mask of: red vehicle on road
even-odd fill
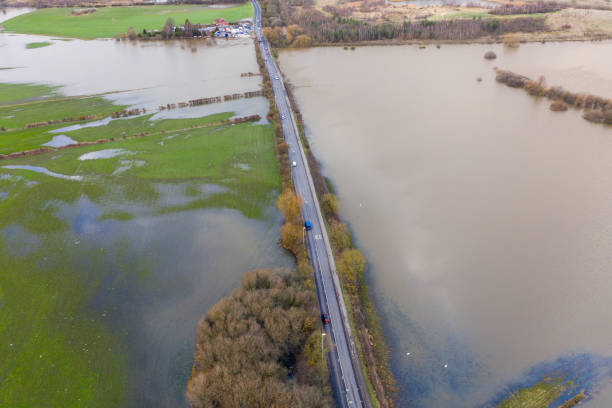
[[[328,314],[326,313],[322,313],[321,317],[323,324],[329,324],[330,322],[330,318]]]

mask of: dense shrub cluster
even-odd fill
[[[302,28],[295,23],[284,28],[277,26],[273,28],[267,27],[264,28],[263,32],[267,40],[275,47],[283,47],[302,48],[310,46],[312,40],[308,35],[304,34]]]
[[[332,407],[332,402],[320,388],[325,387],[318,372],[319,353],[320,326],[310,270],[288,272],[267,270],[257,270],[245,274],[239,288],[211,308],[206,316],[199,323],[193,369],[187,388],[187,398],[191,407],[237,407],[317,408]]]
[[[583,115],[583,118],[592,122],[608,124],[612,124],[612,100],[595,95],[571,92],[559,86],[548,87],[543,76],[535,81],[521,75],[505,70],[496,69],[496,81],[511,87],[525,89],[530,95],[538,97],[546,97],[554,101],[549,108],[554,111],[565,111],[570,106],[586,110]]]
[[[484,54],[484,58],[489,60],[496,59],[497,57],[494,51],[489,51]]]
[[[524,14],[547,13],[558,11],[568,6],[553,1],[539,1],[535,3],[527,3],[519,5],[507,4],[501,5],[488,12],[489,14],[498,15],[511,15]]]

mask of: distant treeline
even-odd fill
[[[320,346],[321,336],[316,299],[312,283],[312,269],[307,268],[300,271],[258,270],[246,273],[239,288],[212,307],[198,325],[197,341],[193,367],[186,394],[191,408],[217,407],[332,408],[332,402],[321,389],[327,381],[316,370],[316,361],[320,360]]]
[[[431,21],[426,19],[416,22],[390,23],[374,23],[361,21],[341,15],[341,9],[331,6],[325,8],[331,16],[323,13],[311,6],[312,0],[296,0],[292,2],[286,2],[279,0],[268,0],[263,3],[263,8],[265,20],[264,25],[272,28],[298,26],[303,34],[308,36],[314,44],[329,43],[340,43],[399,39],[404,40],[451,40],[455,41],[470,40],[487,36],[498,36],[515,32],[535,32],[548,30],[544,18],[536,18],[520,17],[509,19],[471,19]],[[287,45],[282,42],[282,36],[274,35],[270,40],[280,46]]]
[[[489,12],[489,14],[498,15],[530,14],[555,12],[568,7],[567,5],[561,4],[554,1],[539,1],[535,3],[528,3],[520,5],[516,5],[506,4],[496,7]]]
[[[127,6],[152,5],[181,4],[215,4],[244,3],[244,0],[171,0],[163,4],[157,3],[153,0],[0,0],[0,7],[27,7],[44,8],[67,7],[79,7],[83,8],[92,7],[106,7],[110,6],[114,7]]]

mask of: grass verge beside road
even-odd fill
[[[15,17],[3,23],[6,30],[21,33],[88,39],[103,38],[109,38],[121,33],[126,33],[131,26],[138,32],[143,30],[162,29],[167,19],[172,18],[178,24],[182,24],[187,18],[194,24],[210,24],[217,18],[223,18],[230,22],[253,17],[252,5],[248,2],[238,6],[226,8],[209,8],[201,6],[189,5],[140,6],[126,7],[110,7],[98,8],[94,13],[79,15],[72,15],[73,8],[51,8],[41,9]]]

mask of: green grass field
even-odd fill
[[[58,88],[40,84],[14,84],[0,83],[0,108],[10,102],[10,104],[14,104],[33,99],[40,99],[46,97],[50,97],[57,96],[56,89]],[[2,121],[2,116],[0,113],[0,124]],[[3,68],[6,69],[13,69],[11,68]]]
[[[216,126],[155,134],[150,136],[58,151],[41,155],[0,162],[0,232],[0,263],[2,270],[0,277],[0,340],[1,406],[20,408],[43,405],[47,407],[124,407],[129,398],[126,386],[130,369],[124,343],[126,334],[110,325],[93,301],[102,289],[111,286],[120,290],[146,274],[146,260],[135,258],[129,242],[123,242],[121,237],[104,235],[104,248],[79,241],[70,215],[83,199],[104,210],[96,219],[99,223],[132,222],[158,215],[210,208],[232,208],[251,218],[263,219],[280,189],[280,178],[274,151],[274,139],[271,125],[244,124],[229,126]],[[72,138],[99,138],[122,129],[139,130],[185,128],[194,123],[216,122],[231,115],[221,114],[203,118],[152,122],[146,117],[114,121],[111,125],[65,133]],[[64,180],[26,170],[10,170],[1,167],[8,165],[28,165],[41,166],[57,173],[82,175],[84,180]],[[160,183],[184,186],[182,202],[162,201],[156,187]],[[102,149],[122,149],[127,153],[108,159],[78,160],[83,154]],[[114,277],[107,267],[108,257],[120,264],[122,273]],[[213,193],[203,188],[212,184],[220,187]]]
[[[15,17],[3,23],[6,30],[21,33],[88,39],[112,37],[120,33],[126,33],[131,26],[138,32],[144,29],[162,29],[168,18],[173,18],[177,24],[182,23],[188,18],[194,24],[200,23],[204,24],[213,23],[215,18],[224,18],[230,22],[252,17],[253,12],[251,3],[246,3],[235,7],[220,9],[213,9],[200,6],[181,5],[161,6],[115,7],[98,8],[94,13],[77,16],[71,15],[72,8],[52,8],[42,9]]]
[[[34,42],[26,44],[26,49],[33,49],[45,47],[52,45],[52,43],[50,42],[44,41],[46,42]]]
[[[0,161],[0,349],[0,407],[125,407],[131,399],[130,376],[134,375],[129,352],[129,334],[103,315],[114,311],[110,303],[97,307],[98,297],[112,287],[125,291],[137,282],[146,282],[148,259],[135,251],[120,233],[105,235],[101,243],[81,241],[82,237],[75,229],[80,213],[91,207],[79,207],[85,200],[101,210],[93,219],[101,225],[133,222],[204,209],[233,209],[250,219],[265,219],[280,189],[280,176],[274,150],[272,125],[215,125],[232,116],[229,112],[199,118],[152,120],[152,114],[115,120],[106,125],[61,132],[78,141],[117,137],[115,142],[55,151],[35,156]],[[0,132],[0,151],[5,153],[36,148],[54,137],[47,131],[75,124],[69,123],[24,129],[26,123],[91,114],[105,115],[124,108],[97,96],[65,98],[54,87],[30,84],[0,84],[0,125],[14,130]],[[11,165],[40,166],[56,173],[82,176],[83,180],[65,180],[27,170],[5,169]],[[124,154],[108,159],[78,160],[83,154],[103,149],[123,149]],[[159,185],[181,186],[180,201],[164,200],[159,191]],[[146,131],[151,135],[139,138],[122,138]]]
[[[34,84],[0,84],[0,128],[9,129],[0,133],[0,154],[5,154],[13,152],[34,149],[51,140],[54,135],[47,132],[51,130],[85,122],[78,120],[80,116],[94,115],[102,118],[107,116],[111,113],[125,108],[124,106],[116,105],[100,96],[74,97],[65,97],[59,94],[56,87]],[[43,126],[34,128],[24,128],[28,124],[70,118],[75,118],[75,122]]]

